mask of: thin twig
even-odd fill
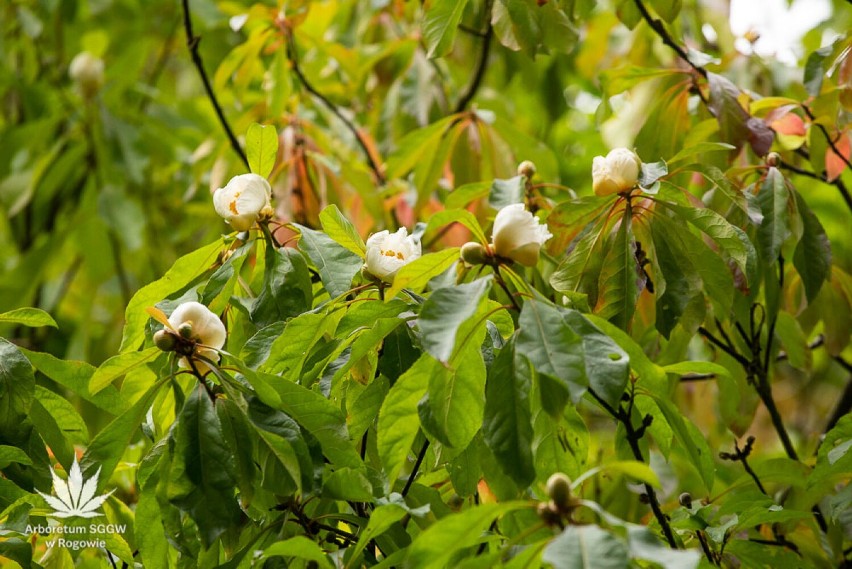
[[[745,470],[753,480],[763,495],[769,496],[765,488],[759,478],[748,463],[747,459],[751,452],[755,439],[753,436],[749,436],[744,447],[740,449],[736,440],[734,443],[735,453],[720,452],[719,457],[723,460],[728,460],[736,462],[741,462]]]
[[[240,145],[229,124],[219,103],[206,72],[200,55],[198,49],[201,38],[194,34],[192,24],[189,5],[189,0],[182,0],[183,15],[184,27],[186,32],[187,44],[193,62],[201,79],[208,98],[211,101],[220,123],[226,134],[234,151],[237,153],[248,170],[249,166],[247,157]]]
[[[401,493],[403,497],[406,496],[410,488],[425,457],[426,452],[429,446],[429,439],[426,438],[417,457],[416,461],[407,481]]]
[[[661,20],[653,18],[641,0],[634,0],[635,5],[640,12],[643,18],[657,35],[661,38],[664,43],[677,53],[678,56],[693,69],[703,77],[707,78],[708,74],[707,70],[702,67],[695,64],[690,60],[685,50],[678,44],[673,39],[666,29]]]
[[[493,27],[491,23],[491,3],[489,2],[486,8],[487,27],[482,39],[482,46],[477,66],[472,80],[465,92],[459,100],[453,113],[457,114],[463,112],[474,98],[484,78],[490,51],[490,46],[493,35]]]
[[[334,114],[354,136],[356,141],[366,157],[369,166],[379,184],[384,185],[386,179],[370,148],[364,139],[360,131],[353,121],[346,117],[339,107],[313,86],[304,74],[300,66],[294,34],[284,21],[281,25],[282,32],[287,36],[288,54],[292,67],[293,72],[304,88]]]
[[[625,427],[627,440],[635,459],[641,462],[645,462],[639,444],[639,440],[644,434],[647,424],[643,422],[642,426],[637,429],[632,424],[630,415],[620,406],[616,409],[600,397],[593,389],[589,388],[588,392],[608,413]],[[656,492],[650,484],[644,483],[645,492],[648,498],[648,502],[660,526],[667,541],[672,549],[679,549],[667,517],[662,511]],[[633,398],[631,393],[631,403]]]
[[[745,367],[750,365],[749,361],[743,356],[728,346],[723,343],[704,327],[699,327],[698,332],[712,343]]]

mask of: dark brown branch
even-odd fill
[[[753,480],[760,491],[767,496],[769,495],[759,478],[748,463],[747,459],[751,452],[755,439],[753,436],[749,436],[744,447],[740,449],[736,440],[734,443],[735,453],[720,452],[719,457],[723,460],[728,460],[736,462],[741,462],[745,470]]]
[[[625,427],[627,441],[636,460],[640,462],[645,462],[638,442],[644,434],[647,427],[650,423],[646,420],[638,429],[633,426],[629,411],[620,406],[616,409],[600,397],[593,389],[589,388],[588,393],[611,415]],[[656,492],[650,484],[644,483],[645,492],[650,506],[659,524],[668,543],[672,549],[679,549],[667,517],[662,510]],[[631,392],[630,396],[631,408],[634,395]]]
[[[415,479],[429,446],[429,441],[427,437],[418,455],[411,473],[401,493],[403,497],[406,496]]]
[[[385,177],[371,150],[355,123],[346,116],[339,107],[313,86],[304,74],[300,66],[297,48],[294,35],[286,23],[282,23],[281,28],[283,32],[287,37],[288,56],[292,65],[292,70],[304,88],[319,101],[341,121],[352,134],[364,154],[377,182],[382,185],[386,182]]]
[[[852,378],[850,378],[842,394],[823,431],[825,433],[831,430],[843,416],[852,411]],[[846,367],[846,369],[852,373],[852,367]],[[848,366],[850,364],[844,362]]]
[[[695,64],[690,60],[685,50],[678,44],[673,39],[666,29],[662,21],[658,19],[653,18],[641,0],[634,0],[635,5],[640,12],[643,18],[657,35],[660,37],[664,44],[668,46],[687,64],[699,74],[706,79],[708,75],[707,70],[702,67]]]
[[[189,0],[182,0],[183,15],[184,27],[186,32],[187,44],[193,62],[201,79],[208,98],[212,104],[216,113],[220,123],[226,134],[234,151],[238,154],[247,169],[249,165],[247,157],[240,145],[229,124],[219,103],[206,72],[200,55],[198,49],[201,38],[194,34],[192,24],[189,5]]]
[[[463,112],[468,106],[475,96],[480,87],[485,75],[490,51],[490,46],[493,35],[493,27],[491,23],[491,4],[488,3],[486,11],[487,27],[482,39],[482,43],[480,55],[473,79],[460,99],[457,104],[454,111],[457,114]]]
[[[697,331],[709,341],[734,359],[743,366],[747,367],[750,365],[748,360],[743,356],[717,338],[709,331],[703,327],[699,327]]]

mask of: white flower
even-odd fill
[[[69,76],[79,87],[85,97],[90,97],[96,93],[103,84],[104,78],[104,64],[102,60],[87,52],[81,52],[74,57],[69,66]]]
[[[592,167],[593,187],[594,193],[599,196],[605,196],[628,191],[634,187],[637,183],[641,167],[641,161],[636,153],[626,148],[615,148],[608,153],[606,157],[600,156],[594,158]]]
[[[181,304],[176,308],[168,319],[170,326],[179,333],[188,333],[187,339],[197,343],[193,353],[213,361],[219,362],[219,355],[216,350],[223,348],[226,338],[226,330],[220,319],[204,305],[197,302],[191,301]],[[198,370],[203,374],[211,369],[204,361],[196,359],[195,364]],[[191,367],[186,357],[182,357],[179,363],[180,367],[186,368]]]
[[[256,174],[244,174],[233,177],[224,188],[216,189],[213,195],[214,206],[217,213],[237,231],[246,231],[252,227],[260,214],[265,208],[270,207],[271,187],[266,179]]]
[[[100,467],[93,477],[84,481],[76,456],[69,473],[67,482],[58,477],[53,468],[50,469],[53,481],[53,486],[56,497],[37,491],[47,502],[54,511],[50,516],[60,518],[80,517],[91,518],[104,515],[97,511],[114,491],[95,497],[101,468]]]
[[[546,225],[541,224],[533,214],[526,210],[524,204],[518,203],[506,206],[499,210],[494,221],[492,239],[494,252],[500,257],[507,258],[527,266],[533,266],[537,263],[541,246],[552,237]]]
[[[366,256],[365,269],[372,275],[386,282],[391,282],[394,276],[401,267],[421,256],[421,245],[418,239],[408,235],[407,229],[403,227],[393,234],[386,230],[371,235],[366,242]]]

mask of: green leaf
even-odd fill
[[[288,321],[282,334],[275,339],[269,348],[270,355],[264,364],[258,367],[262,371],[277,374],[282,374],[294,381],[299,378],[305,361],[311,349],[334,323],[323,314],[311,313],[305,313]]]
[[[569,254],[560,264],[550,278],[550,284],[556,290],[563,293],[576,292],[588,295],[588,303],[594,305],[597,301],[599,276],[602,271],[604,256],[602,251],[606,240],[604,231],[596,227],[590,227],[585,234],[581,236]]]
[[[584,481],[596,475],[601,472],[613,472],[618,473],[648,484],[657,488],[661,488],[661,484],[654,470],[648,465],[642,462],[631,460],[617,461],[607,463],[598,467],[595,467],[585,472],[572,482],[572,488],[579,488]]]
[[[748,260],[756,254],[752,245],[741,229],[731,224],[723,217],[709,208],[700,208],[686,207],[658,200],[658,204],[674,212],[711,238],[737,265],[743,273],[747,273]]]
[[[532,442],[536,471],[539,481],[544,482],[553,472],[562,472],[572,478],[578,477],[586,469],[590,440],[590,434],[582,418],[574,406],[566,406],[561,415],[554,417],[537,404],[533,416],[534,438]]]
[[[631,227],[631,212],[628,207],[625,212],[618,230],[614,238],[608,241],[607,250],[599,277],[598,296],[595,313],[612,322],[618,327],[626,330],[630,325],[640,290],[638,284],[640,277],[634,253],[634,240]]]
[[[628,528],[628,542],[631,558],[647,560],[659,565],[664,569],[696,569],[702,557],[697,549],[676,550],[661,542],[648,527],[631,525]]]
[[[323,229],[328,236],[340,245],[364,259],[366,255],[366,246],[363,240],[353,225],[340,211],[336,205],[332,204],[321,210],[319,217]]]
[[[549,563],[555,569],[622,569],[629,566],[628,550],[626,544],[614,535],[596,525],[569,525],[555,538],[549,543],[545,549],[542,560]]]
[[[532,3],[524,0],[498,0],[493,4],[491,22],[495,34],[499,42],[508,49],[516,51],[523,51],[528,55],[533,56],[536,51],[542,32],[534,13]]]
[[[109,479],[121,459],[124,452],[128,447],[162,386],[166,384],[173,379],[168,376],[159,380],[147,390],[143,396],[125,411],[114,419],[93,438],[80,463],[83,472],[88,478],[100,469],[100,479],[101,485]]]
[[[245,138],[246,152],[251,172],[265,178],[269,176],[272,171],[275,164],[279,144],[277,131],[275,127],[271,125],[264,126],[257,123],[253,123],[249,127]]]
[[[311,308],[313,297],[312,286],[307,265],[304,258],[295,249],[284,247],[280,248],[266,247],[263,285],[260,293],[252,304],[250,313],[252,321],[258,327],[267,326],[275,322],[288,320],[305,312]]]
[[[679,375],[683,375],[691,373],[700,374],[710,374],[731,378],[731,373],[726,367],[712,362],[700,361],[686,361],[667,365],[663,367],[666,372]]]
[[[407,559],[407,565],[424,569],[441,568],[452,566],[450,562],[456,553],[481,541],[483,532],[500,516],[514,510],[530,507],[528,503],[518,502],[497,503],[483,504],[443,518],[418,535],[411,547]]]
[[[488,201],[489,205],[498,210],[510,205],[518,203],[523,203],[526,192],[526,177],[519,175],[509,179],[495,179],[492,183]]]
[[[735,150],[735,146],[721,142],[699,142],[699,143],[688,146],[682,149],[669,159],[667,163],[672,164],[700,154],[714,152]]]
[[[399,505],[391,503],[376,507],[370,514],[367,526],[361,533],[357,543],[352,553],[347,567],[352,566],[352,561],[358,560],[358,557],[371,540],[387,531],[390,528],[408,514],[407,510]]]
[[[396,273],[391,287],[386,294],[386,298],[389,302],[403,289],[410,289],[416,292],[421,291],[431,279],[445,272],[459,260],[459,247],[452,247],[437,252],[424,255],[405,265]]]
[[[267,406],[257,398],[249,397],[248,417],[258,436],[258,446],[264,451],[259,453],[261,459],[263,476],[262,487],[277,494],[289,495],[295,492],[309,492],[313,486],[313,474],[315,465],[312,461],[308,446],[297,423],[284,413]]]
[[[112,414],[119,414],[129,406],[129,402],[125,400],[114,386],[110,386],[93,395],[89,390],[90,379],[96,370],[93,366],[85,362],[69,360],[61,360],[49,354],[22,350],[35,368],[56,383],[96,406],[100,410]]]
[[[428,49],[427,56],[431,58],[444,56],[452,48],[457,28],[460,22],[468,0],[434,0],[426,11],[425,20],[422,27],[423,37]]]
[[[14,463],[26,465],[32,465],[32,461],[24,450],[13,446],[4,445],[0,445],[0,469],[4,469],[10,464]]]
[[[234,462],[231,450],[226,445],[219,417],[205,389],[199,385],[193,388],[178,418],[174,434],[174,449],[168,477],[167,490],[169,501],[188,513],[198,526],[200,536],[205,547],[209,547],[219,535],[237,523],[240,513],[233,491],[235,485]]]
[[[816,50],[809,55],[806,62],[804,70],[803,83],[806,88],[809,95],[816,98],[820,93],[825,72],[823,66],[824,62],[831,54],[833,50],[833,45],[827,45]]]
[[[24,325],[30,327],[36,327],[49,326],[59,328],[54,319],[46,312],[40,309],[34,308],[19,308],[8,312],[0,313],[0,323],[11,323]]]
[[[292,557],[315,563],[320,567],[328,569],[333,569],[334,565],[328,558],[323,550],[313,541],[303,536],[295,536],[282,541],[277,542],[271,545],[264,550],[261,560],[276,556],[287,557]]]
[[[668,174],[668,168],[665,160],[661,160],[653,163],[647,163],[643,162],[641,165],[641,170],[638,182],[641,187],[647,189],[651,189],[658,180]]]
[[[311,260],[317,268],[328,293],[333,298],[339,296],[350,290],[352,279],[364,263],[359,256],[340,245],[323,232],[310,229],[297,224],[293,224],[299,231],[301,235],[299,247]]]
[[[501,351],[490,367],[485,388],[485,405],[482,429],[485,441],[506,473],[522,488],[530,485],[535,478],[535,471],[532,450],[533,433],[529,397],[532,379],[527,359],[516,361],[514,351],[514,342],[510,342]]]
[[[707,492],[712,492],[713,482],[715,478],[715,467],[712,454],[706,438],[693,423],[684,417],[672,402],[658,394],[650,394],[659,407],[673,431],[676,438],[689,457],[689,463],[698,471]]]
[[[588,384],[585,368],[583,344],[582,339],[566,322],[564,313],[548,302],[530,299],[524,303],[519,319],[520,329],[516,344],[516,351],[528,358],[538,372],[547,375],[555,381],[577,402],[587,390]]]
[[[388,158],[386,164],[386,176],[388,180],[402,177],[421,162],[424,154],[441,140],[448,128],[456,122],[456,116],[449,116],[423,128],[410,132],[400,140],[395,151]]]
[[[35,395],[35,379],[31,364],[15,345],[0,337],[0,433],[15,433],[26,418]]]
[[[673,23],[682,9],[682,0],[651,0],[650,4],[657,13],[668,23]]]
[[[634,341],[628,334],[611,323],[595,315],[588,314],[583,316],[620,346],[627,354],[630,359],[630,366],[637,374],[642,386],[647,386],[650,391],[661,390],[667,387],[665,371],[648,357],[641,346]]]
[[[831,265],[832,259],[830,242],[823,227],[818,218],[809,207],[799,193],[793,192],[803,225],[803,233],[794,253],[793,263],[802,280],[808,302],[812,302],[816,297],[825,281],[829,280],[831,272]]]
[[[793,315],[787,312],[779,311],[777,315],[775,330],[776,335],[780,341],[786,352],[788,362],[790,366],[803,371],[809,371],[811,362],[811,352],[808,346],[807,338],[804,333],[799,323]]]
[[[473,182],[459,187],[450,192],[444,202],[445,207],[448,209],[464,208],[472,202],[488,195],[492,186],[492,182]]]
[[[135,352],[128,352],[108,358],[94,373],[89,382],[89,393],[96,394],[111,384],[116,380],[138,367],[153,360],[163,352],[156,347],[152,347],[141,351]]]
[[[456,449],[462,450],[469,444],[482,425],[485,402],[483,396],[486,384],[486,370],[479,347],[484,339],[485,325],[480,325],[480,333],[459,349],[453,368],[444,368],[430,377],[428,391],[428,405],[431,411],[432,425],[430,431],[437,430],[440,439]]]
[[[617,405],[628,383],[630,368],[630,356],[611,338],[604,333],[579,312],[574,310],[561,309],[565,322],[574,332],[582,338],[584,365],[589,384],[596,394],[613,406]]]
[[[56,393],[41,386],[37,385],[29,416],[44,441],[51,449],[53,453],[66,469],[70,469],[75,457],[74,445],[87,445],[89,441],[88,427],[72,403]]]
[[[169,295],[183,288],[211,266],[222,247],[222,240],[217,240],[178,259],[163,277],[143,287],[136,292],[129,302],[125,312],[125,324],[121,343],[120,352],[133,351],[137,349],[144,338],[144,329],[149,317],[145,310],[159,302]]]
[[[326,457],[337,466],[358,468],[362,467],[363,463],[351,443],[344,415],[338,407],[320,394],[291,381],[284,380],[280,377],[258,372],[257,377],[276,390],[280,397],[279,409],[291,417],[314,436],[319,442]]]
[[[791,224],[791,209],[795,204],[783,176],[777,168],[770,168],[756,195],[756,201],[763,215],[763,220],[757,229],[757,241],[762,258],[766,263],[771,264],[778,258],[783,244],[792,233]]]
[[[468,283],[436,290],[423,305],[418,320],[422,335],[421,341],[424,349],[441,362],[448,362],[456,349],[458,328],[476,314],[482,301],[487,295],[492,283],[491,277],[487,277]]]
[[[382,404],[378,419],[377,442],[379,456],[388,480],[392,485],[397,479],[419,430],[417,405],[428,389],[429,379],[433,374],[441,373],[442,365],[427,354],[423,354],[412,367],[401,376],[391,388]]]
[[[488,241],[477,219],[471,212],[464,209],[447,209],[435,213],[430,217],[423,237],[423,241],[430,241],[432,237],[435,237],[438,229],[453,223],[458,223],[470,230],[473,238],[485,245]]]

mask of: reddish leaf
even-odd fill
[[[806,136],[806,131],[803,120],[797,115],[789,112],[769,123],[771,127],[775,132],[784,135]]]
[[[826,150],[825,163],[827,178],[831,181],[839,177],[848,164],[850,157],[850,139],[848,133],[844,132],[839,139],[835,141],[834,146],[840,153],[840,156],[830,147]]]

